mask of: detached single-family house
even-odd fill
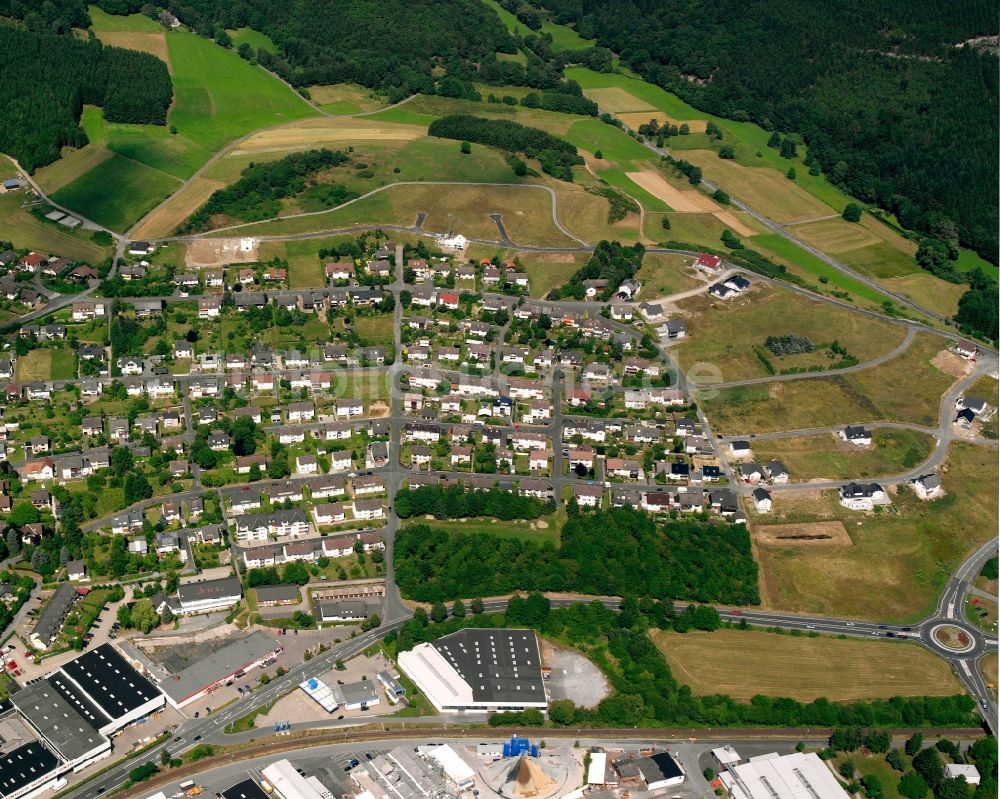
[[[878,483],[862,484],[852,482],[840,488],[840,505],[853,510],[872,510],[875,505],[890,504],[887,495],[883,488]]]
[[[910,482],[911,486],[918,497],[923,500],[928,500],[940,497],[943,493],[940,477],[934,473],[930,473],[916,478]]]
[[[842,430],[839,434],[842,440],[856,446],[867,447],[871,445],[872,441],[871,433],[864,426],[849,426]]]

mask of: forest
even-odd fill
[[[997,58],[961,44],[977,36],[997,34],[996,6],[986,0],[956,4],[943,0],[886,0],[877,4],[788,0],[548,0],[543,4],[556,22],[574,25],[579,33],[620,54],[623,64],[702,110],[732,119],[753,121],[768,129],[801,134],[825,176],[852,195],[892,212],[902,225],[945,240],[953,237],[996,264],[998,256],[996,205],[998,182]]]
[[[540,163],[544,172],[563,180],[572,181],[572,166],[584,163],[575,146],[543,130],[507,120],[491,119],[462,114],[444,116],[431,123],[427,135],[489,145],[513,153],[520,152],[530,158],[536,158]]]
[[[276,161],[250,164],[242,170],[240,179],[231,185],[214,192],[205,204],[200,207],[179,230],[181,234],[201,231],[210,227],[212,216],[223,215],[249,222],[277,216],[281,200],[303,192],[319,172],[347,162],[350,156],[339,150],[335,151],[323,148],[288,155]],[[355,195],[339,184],[327,184],[340,190],[335,195],[341,203]]]
[[[411,491],[400,491],[396,493],[395,510],[400,519],[430,514],[439,519],[451,519],[487,516],[502,520],[523,519],[536,519],[553,509],[552,505],[535,497],[515,495],[497,489],[467,492],[462,485],[456,484],[448,487],[434,486],[423,486]]]
[[[940,697],[898,697],[836,704],[822,697],[807,703],[784,697],[757,696],[749,703],[741,703],[726,695],[698,696],[677,680],[647,631],[652,628],[671,629],[677,616],[698,617],[699,607],[678,614],[671,603],[626,597],[617,613],[597,601],[553,609],[547,598],[538,593],[512,597],[506,613],[476,613],[482,601],[472,601],[473,615],[457,615],[434,623],[421,607],[398,631],[389,632],[384,641],[398,651],[446,635],[463,627],[530,627],[549,638],[580,648],[607,676],[614,690],[593,709],[578,707],[570,700],[560,699],[549,703],[549,720],[558,727],[646,727],[690,725],[713,727],[756,726],[802,727],[891,727],[933,725],[975,725],[974,700],[965,694]],[[545,717],[528,712],[491,715],[491,724],[543,724]],[[984,771],[995,795],[995,761]]]
[[[740,604],[758,604],[757,566],[752,557],[749,536],[745,527],[690,520],[657,522],[643,513],[626,508],[570,516],[563,528],[561,544],[511,539],[483,533],[451,534],[421,523],[399,531],[395,551],[396,577],[403,595],[409,598],[430,602],[461,597],[506,594],[516,590],[567,591],[597,595],[635,594],[659,598]]]
[[[0,151],[11,154],[29,172],[58,160],[63,146],[81,147],[87,143],[87,136],[79,124],[83,104],[103,107],[105,119],[112,122],[164,125],[173,90],[166,66],[161,60],[149,54],[103,45],[97,42],[0,25],[0,108]]]
[[[566,283],[551,290],[549,299],[571,298],[582,301],[585,297],[585,281],[599,279],[608,281],[606,288],[598,293],[598,298],[605,300],[610,299],[617,291],[622,282],[630,278],[640,270],[645,251],[644,246],[640,243],[630,246],[623,245],[617,241],[613,242],[602,240],[597,246],[587,263],[573,274]]]

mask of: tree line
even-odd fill
[[[396,577],[402,593],[409,598],[431,602],[462,597],[504,594],[519,590],[542,591],[568,591],[597,595],[640,595],[672,600],[678,599],[746,605],[759,603],[757,566],[751,554],[749,536],[744,525],[718,524],[693,520],[657,522],[642,512],[624,508],[570,516],[563,528],[559,547],[550,541],[519,540],[483,533],[450,533],[422,524],[402,529],[397,537],[395,553]]]
[[[630,246],[623,245],[618,241],[601,240],[585,265],[575,272],[566,283],[551,290],[549,299],[573,298],[582,301],[586,294],[585,282],[592,280],[606,280],[608,285],[597,293],[599,299],[606,300],[614,296],[622,282],[634,276],[640,270],[645,251],[644,247],[640,242]]]
[[[483,118],[464,114],[444,116],[431,123],[428,129],[428,135],[489,145],[513,153],[522,153],[528,157],[538,159],[544,172],[567,181],[572,181],[572,166],[582,164],[583,160],[578,154],[575,146],[543,130],[508,120]]]
[[[497,489],[486,491],[466,491],[462,485],[457,484],[448,487],[436,486],[421,486],[415,490],[400,491],[396,494],[395,509],[400,519],[430,514],[439,519],[451,519],[488,516],[502,520],[523,519],[535,519],[553,510],[553,505],[538,498],[511,493]]]
[[[974,725],[974,701],[966,694],[942,697],[900,697],[840,703],[822,697],[807,703],[784,697],[757,696],[745,704],[725,695],[695,696],[689,687],[678,682],[649,634],[650,629],[672,627],[673,607],[650,599],[626,598],[619,613],[596,601],[552,609],[548,599],[538,593],[512,598],[505,613],[483,614],[481,600],[472,601],[473,615],[458,615],[435,624],[421,607],[397,632],[391,632],[384,638],[390,649],[405,650],[420,642],[431,641],[465,627],[530,627],[546,637],[568,643],[584,651],[603,671],[614,691],[593,709],[576,706],[570,699],[558,699],[549,704],[549,720],[561,727],[647,727],[691,725],[718,727],[751,726],[794,727],[871,727]],[[492,714],[489,723],[504,725],[539,725],[545,721],[537,713]]]
[[[902,225],[940,239],[956,238],[996,264],[999,250],[995,203],[998,192],[997,117],[998,88],[996,55],[962,43],[981,35],[997,35],[996,7],[986,0],[974,0],[957,7],[938,0],[894,0],[843,7],[814,1],[778,0],[550,0],[544,4],[556,22],[574,24],[579,33],[620,54],[624,65],[704,111],[739,121],[752,121],[769,130],[798,132],[809,147],[808,157],[835,184],[864,202],[876,204],[894,214]]]
[[[155,56],[66,35],[62,36],[0,25],[0,108],[0,150],[14,156],[27,171],[33,171],[58,159],[63,146],[81,147],[89,141],[79,123],[83,104],[102,106],[106,120],[113,122],[164,125],[173,90],[166,65]]]
[[[241,171],[241,177],[233,184],[217,191],[194,213],[180,229],[181,233],[196,232],[208,228],[214,215],[224,215],[245,221],[255,221],[276,216],[280,208],[280,200],[302,193],[320,172],[351,160],[345,152],[323,148],[288,155],[278,160],[264,163],[251,163]],[[341,202],[355,195],[340,185]]]

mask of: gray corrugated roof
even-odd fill
[[[256,631],[245,638],[235,640],[205,658],[194,663],[161,683],[159,688],[178,703],[199,692],[208,686],[231,675],[250,664],[263,658],[280,648],[275,640],[261,631]]]

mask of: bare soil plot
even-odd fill
[[[704,120],[677,120],[660,111],[636,111],[616,114],[617,118],[630,128],[638,130],[639,126],[654,120],[662,127],[667,124],[679,126],[685,123],[692,133],[704,133],[708,123]],[[607,90],[597,89],[598,92]]]
[[[147,239],[155,239],[169,236],[193,213],[207,201],[212,193],[226,185],[222,182],[201,177],[197,177],[143,219],[138,224],[131,234],[134,238]]]
[[[836,490],[819,493],[780,495],[769,520],[779,525],[821,521],[842,521],[854,542],[854,547],[804,547],[758,544],[755,551],[763,577],[761,583],[762,605],[773,609],[908,623],[931,613],[950,570],[997,531],[996,485],[998,480],[996,451],[970,444],[954,443],[940,472],[946,496],[933,502],[923,502],[905,487],[892,494],[893,504],[882,513],[868,514],[850,511],[839,506]]]
[[[664,202],[674,211],[689,213],[714,212],[719,210],[719,206],[699,192],[692,190],[685,191],[676,188],[669,183],[659,174],[651,169],[637,172],[627,172],[626,176],[632,181]]]
[[[246,239],[253,244],[247,250],[242,247],[243,238],[206,238],[192,240],[188,246],[185,262],[188,267],[214,267],[230,264],[253,263],[259,259],[257,242],[253,239]]]
[[[853,543],[842,521],[837,520],[818,522],[807,522],[796,524],[753,524],[753,535],[756,542],[761,545],[812,546],[823,545],[852,546]]]
[[[301,120],[281,127],[263,131],[248,138],[231,151],[231,156],[262,152],[291,151],[319,147],[330,144],[363,140],[379,140],[410,141],[426,136],[426,128],[414,125],[398,124],[343,117]]]
[[[745,202],[755,210],[778,222],[802,221],[828,215],[833,211],[829,206],[817,199],[776,170],[768,167],[745,167],[732,160],[720,159],[716,153],[708,150],[691,150],[685,152],[684,159],[701,167],[708,178],[719,183],[725,191]]]
[[[588,96],[601,107],[601,110],[614,114],[625,112],[647,111],[656,112],[655,107],[636,97],[624,89],[617,87],[607,87],[588,90]]]
[[[844,640],[826,636],[794,636],[758,631],[721,630],[709,633],[697,632],[681,634],[656,630],[652,634],[677,679],[690,686],[695,695],[723,693],[746,702],[758,694],[786,697],[805,702],[824,697],[836,702],[902,696],[944,696],[962,692],[962,688],[947,662],[919,646],[876,641]]]
[[[146,33],[126,31],[102,31],[97,34],[101,42],[107,45],[144,52],[153,55],[166,63],[169,72],[173,72],[166,41],[165,33]]]

